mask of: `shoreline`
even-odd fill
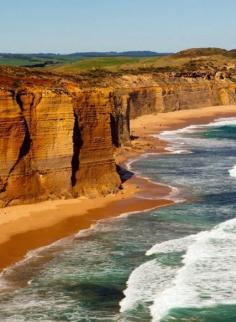
[[[1,231],[0,242],[0,272],[20,261],[26,256],[28,252],[51,244],[59,240],[89,228],[94,224],[103,219],[114,218],[120,215],[127,213],[146,211],[156,208],[167,206],[173,204],[173,201],[167,199],[171,189],[167,186],[153,183],[141,177],[135,175],[123,184],[124,189],[113,195],[103,196],[92,199],[83,197],[75,199],[46,201],[34,204],[20,205],[0,209],[0,227]],[[135,194],[140,194],[149,192],[150,199],[141,198]]]
[[[1,231],[0,242],[0,271],[21,260],[30,251],[50,244],[58,240],[88,228],[93,224],[102,219],[116,217],[124,213],[137,212],[170,205],[175,202],[168,199],[171,189],[167,186],[152,182],[136,174],[124,183],[124,189],[117,194],[93,199],[84,198],[64,200],[48,201],[35,204],[15,206],[7,208],[0,209],[0,227]],[[155,115],[145,115],[131,121],[131,134],[138,139],[133,140],[132,147],[126,147],[117,156],[117,163],[126,168],[128,161],[136,159],[145,153],[160,153],[164,152],[167,145],[165,141],[149,136],[167,130],[173,130],[191,125],[208,123],[216,118],[225,117],[236,116],[236,106],[215,106],[204,108],[164,113],[159,113]],[[143,199],[137,195],[144,193],[157,198],[155,199]]]
[[[231,117],[236,117],[236,105],[225,105],[223,106],[213,106],[194,109],[176,111],[172,112],[159,113],[155,114],[144,115],[133,120],[131,120],[131,136],[136,137],[132,143],[132,148],[126,147],[123,152],[118,154],[117,159],[119,163],[126,164],[127,159],[136,158],[140,155],[146,153],[161,153],[166,152],[166,147],[168,146],[168,142],[164,141],[157,137],[151,137],[155,134],[159,134],[164,131],[180,129],[192,125],[206,124],[218,118]]]

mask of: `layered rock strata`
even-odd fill
[[[0,76],[0,206],[4,206],[50,199],[63,198],[69,198],[85,195],[91,196],[116,192],[120,187],[121,181],[117,172],[113,155],[114,149],[126,144],[130,144],[130,119],[146,114],[216,105],[236,104],[236,85],[228,79],[209,79],[205,77],[195,77],[163,74],[163,75],[152,74],[106,77],[101,80],[96,80],[88,78],[70,79],[63,76],[43,74],[30,74],[22,70],[15,72],[3,71]]]
[[[129,120],[145,114],[149,114],[161,112],[166,112],[179,110],[223,105],[236,104],[236,84],[227,79],[221,80],[209,80],[205,78],[194,78],[189,77],[166,76],[162,77],[154,75],[146,75],[142,76],[136,76],[124,77],[123,84],[120,80],[120,88],[114,90],[115,100],[115,111],[119,110],[119,118],[120,126],[117,127],[123,129],[119,131],[120,145],[129,143]]]
[[[25,90],[16,91],[0,91],[0,205],[3,206],[48,199],[76,197],[80,195],[85,195],[105,194],[117,191],[120,185],[120,179],[117,173],[114,158],[110,123],[111,107],[108,95],[102,91],[88,91],[69,95],[64,93],[56,93],[50,90]]]

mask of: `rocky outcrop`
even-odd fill
[[[182,76],[170,74],[151,74],[105,77],[101,80],[80,77],[72,79],[56,75],[28,73],[19,69],[13,73],[6,71],[0,75],[0,206],[10,205],[59,198],[71,198],[83,195],[91,196],[116,192],[120,187],[121,181],[117,173],[116,166],[113,156],[114,149],[126,144],[130,144],[130,119],[146,114],[215,105],[236,104],[236,85],[228,79],[222,78],[218,75],[214,78]]]
[[[72,174],[72,183],[73,191],[76,196],[79,194],[94,194],[99,190],[100,193],[106,194],[110,192],[114,192],[120,184],[120,180],[116,170],[115,162],[113,157],[111,121],[112,103],[109,90],[104,89],[102,90],[96,89],[83,91],[75,96],[73,100],[75,124],[74,122],[73,143]]]

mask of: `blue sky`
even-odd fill
[[[236,48],[236,0],[0,0],[0,52],[50,52],[67,53],[79,51],[99,51],[150,50],[165,52],[170,52],[192,47],[213,47]]]

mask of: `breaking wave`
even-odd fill
[[[196,234],[188,235],[182,238],[170,240],[158,243],[146,252],[146,256],[151,256],[151,260],[145,262],[134,270],[129,277],[126,288],[124,292],[125,297],[120,303],[120,312],[125,315],[136,310],[140,305],[144,305],[149,308],[151,316],[153,322],[157,322],[162,320],[167,314],[171,319],[172,310],[177,309],[214,307],[220,305],[229,305],[236,304],[236,219],[230,219],[214,227],[210,230],[206,230]],[[174,131],[165,131],[157,135],[161,139],[165,140],[168,144],[167,153],[176,154],[185,154],[192,153],[195,147],[209,147],[209,140],[203,136],[199,136],[197,132],[201,132],[210,127],[215,127],[232,126],[236,125],[236,118],[235,118],[218,119],[209,124],[193,125]],[[235,141],[228,140],[228,137],[223,137],[224,140],[211,140],[209,148],[218,149],[234,147]],[[228,170],[230,177],[236,177],[236,165]],[[172,319],[176,320],[173,315]]]
[[[236,165],[235,165],[229,170],[228,171],[231,177],[236,177]]]
[[[236,219],[232,219],[216,226],[212,231],[206,231],[179,239],[172,240],[157,244],[147,251],[146,255],[153,255],[158,256],[162,254],[168,254],[185,253],[181,256],[181,260],[177,266],[166,266],[160,263],[157,258],[143,264],[133,271],[127,283],[127,288],[124,293],[126,297],[120,302],[121,312],[132,309],[139,304],[140,301],[151,302],[150,311],[154,322],[160,321],[171,309],[178,308],[194,308],[209,307],[221,304],[236,304]]]

